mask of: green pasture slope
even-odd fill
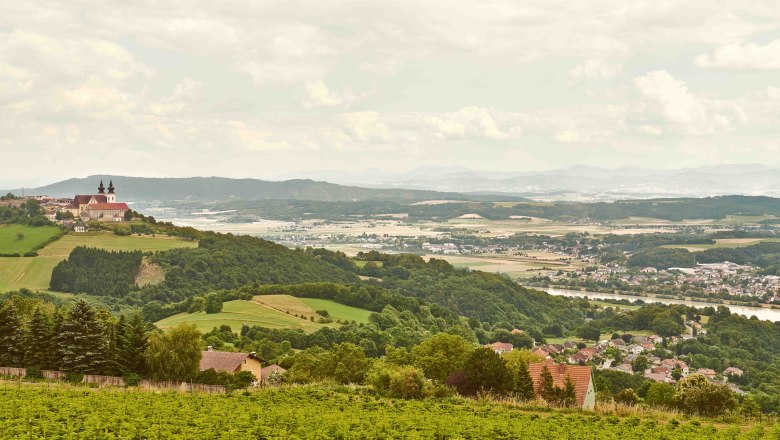
[[[197,393],[156,393],[144,391],[76,388],[67,386],[0,384],[0,438],[139,438],[156,439],[179,438],[230,439],[369,439],[636,439],[666,439],[707,440],[779,438],[780,427],[763,424],[749,426],[707,421],[646,417],[619,417],[571,411],[548,410],[540,412],[484,401],[455,398],[440,400],[405,400],[376,398],[366,389],[334,388],[315,386],[273,388],[226,396]]]
[[[155,323],[157,327],[164,329],[174,327],[179,324],[185,322],[194,324],[200,331],[207,332],[222,325],[229,325],[234,332],[239,332],[243,324],[251,326],[260,326],[270,328],[279,328],[300,329],[310,333],[324,326],[306,319],[302,319],[253,302],[241,300],[224,302],[222,312],[210,314],[204,312],[190,313],[182,313],[171,316]]]
[[[372,312],[368,310],[362,309],[341,304],[331,300],[311,298],[296,298],[307,305],[312,309],[316,311],[325,309],[334,320],[350,321],[354,321],[358,323],[368,323],[368,317]]]
[[[222,325],[229,325],[234,332],[239,332],[243,324],[272,328],[300,329],[306,332],[313,332],[322,328],[340,326],[337,322],[322,324],[309,319],[318,310],[327,310],[333,321],[354,321],[360,323],[367,323],[371,311],[343,305],[330,300],[305,298],[297,298],[285,295],[258,296],[258,301],[237,300],[225,302],[222,311],[218,313],[208,314],[204,312],[190,313],[180,313],[158,321],[155,325],[161,329],[170,328],[185,322],[194,324],[200,331],[207,332]],[[304,318],[296,317],[296,313]]]
[[[118,236],[112,233],[100,232],[92,232],[81,234],[68,234],[49,244],[39,251],[37,257],[0,257],[0,292],[27,288],[33,290],[44,290],[48,289],[52,271],[59,262],[68,257],[71,251],[78,246],[92,247],[118,251],[122,250],[127,251],[139,250],[146,252],[162,251],[176,248],[197,246],[197,242],[166,236]],[[5,234],[6,227],[0,227],[0,235]],[[12,238],[16,240],[16,232],[12,232]],[[25,231],[25,237],[29,236]]]
[[[14,225],[0,225],[0,254],[13,254],[17,253],[21,255],[31,251],[37,246],[57,236],[60,232],[59,228],[52,226],[41,226],[37,227],[13,224]],[[22,238],[17,234],[22,234]]]

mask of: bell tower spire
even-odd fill
[[[107,200],[108,203],[116,203],[115,188],[111,179],[108,187]]]
[[[101,178],[100,184],[98,188],[98,194],[105,194],[105,188],[102,180]]]

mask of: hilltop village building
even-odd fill
[[[75,218],[86,222],[92,220],[107,222],[112,221],[122,222],[125,212],[129,210],[127,203],[117,203],[115,189],[111,180],[107,189],[101,179],[97,194],[91,195],[76,195],[71,203],[67,207],[67,211],[71,212]]]

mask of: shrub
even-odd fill
[[[143,378],[141,376],[135,373],[128,373],[123,376],[123,380],[124,380],[126,385],[129,386],[138,386]]]
[[[695,374],[682,379],[679,383],[675,395],[675,399],[682,409],[688,413],[712,417],[722,415],[736,408],[737,402],[734,394],[727,386],[711,383],[704,375]]]
[[[409,399],[420,398],[424,396],[425,392],[425,378],[422,371],[412,366],[404,366],[398,368],[390,374],[389,387],[390,394],[394,397]]]
[[[26,378],[40,379],[44,378],[40,367],[29,367],[27,368],[26,369]]]
[[[636,394],[633,389],[629,388],[621,391],[614,396],[614,401],[620,404],[634,406],[638,405],[640,402],[640,398]]]
[[[84,373],[71,372],[67,372],[69,373],[66,373],[65,381],[76,384],[82,382],[84,377]]]

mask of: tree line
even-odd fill
[[[56,370],[66,372],[77,380],[82,374],[93,374],[124,377],[129,385],[137,384],[142,377],[165,381],[189,381],[238,388],[244,388],[257,380],[249,371],[233,374],[208,370],[200,373],[199,367],[204,345],[200,332],[191,324],[183,324],[166,331],[157,330],[145,321],[139,312],[115,316],[103,309],[95,308],[83,300],[67,305],[59,306],[21,297],[11,297],[0,303],[0,366],[26,368],[30,377],[40,377],[42,370]]]

